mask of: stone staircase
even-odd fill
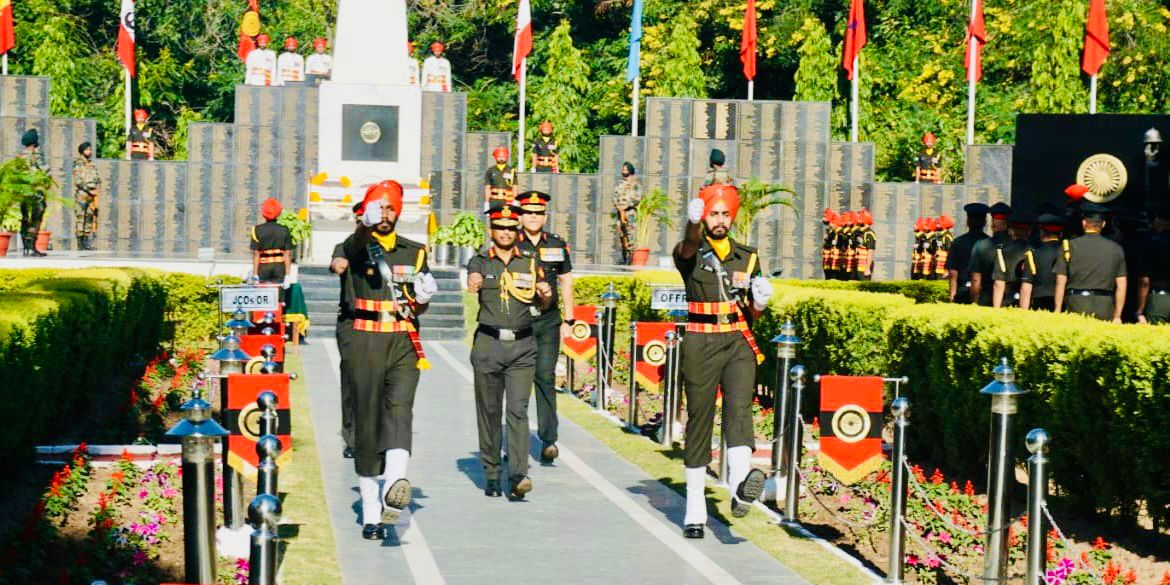
[[[438,281],[439,291],[434,297],[427,312],[420,317],[421,335],[422,340],[456,340],[464,338],[463,304],[458,269],[433,269],[432,273]],[[327,267],[300,266],[298,279],[304,293],[311,323],[310,341],[314,338],[331,337],[335,326],[340,292],[340,281],[338,276],[330,272]]]

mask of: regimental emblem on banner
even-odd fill
[[[645,390],[658,390],[664,377],[666,358],[666,333],[675,330],[675,323],[647,322],[635,322],[635,331],[634,379]]]
[[[819,464],[845,485],[855,483],[881,467],[883,460],[881,436],[883,406],[882,401],[883,381],[881,377],[821,376],[820,439]]]
[[[562,352],[571,359],[581,361],[586,361],[590,359],[596,354],[598,333],[596,313],[596,305],[576,305],[573,317],[575,321],[569,337],[562,340]]]
[[[223,420],[225,426],[230,433],[228,437],[227,464],[250,480],[256,480],[259,459],[256,453],[256,444],[262,435],[261,410],[256,406],[257,395],[266,390],[274,392],[277,397],[278,432],[277,437],[281,443],[281,452],[277,459],[278,465],[283,466],[291,454],[291,430],[289,374],[230,374],[227,379]]]

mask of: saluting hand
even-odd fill
[[[699,223],[702,219],[705,206],[705,202],[701,199],[695,198],[688,203],[687,213],[689,222],[695,224]]]
[[[483,274],[474,272],[468,274],[467,281],[467,287],[470,292],[475,293],[479,292],[482,287],[483,281]]]

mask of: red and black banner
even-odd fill
[[[271,391],[276,394],[278,419],[277,436],[281,443],[281,451],[277,463],[282,466],[291,454],[291,428],[289,374],[231,374],[226,378],[223,425],[229,432],[227,461],[228,465],[249,479],[255,479],[259,460],[256,450],[256,444],[263,433],[261,417],[262,412],[256,405],[258,395],[264,391]]]
[[[634,380],[644,389],[657,390],[665,376],[666,354],[666,333],[676,329],[676,325],[672,323],[650,322],[635,322]]]
[[[259,367],[263,365],[264,360],[260,350],[266,345],[272,345],[275,349],[275,354],[273,361],[282,366],[285,358],[284,340],[282,336],[274,334],[272,335],[246,335],[240,336],[240,349],[251,358],[246,365],[245,373],[259,373]],[[277,371],[284,371],[282,367]]]
[[[249,329],[249,333],[256,334],[262,334],[265,328],[270,328],[276,334],[282,337],[286,334],[283,310],[283,302],[277,309],[271,312],[274,316],[274,320],[271,324],[261,322],[269,311],[252,311],[250,318],[254,326]]]
[[[882,398],[884,381],[881,377],[821,376],[820,437],[819,464],[845,485],[854,483],[880,468],[883,461],[881,433],[883,408]]]
[[[574,309],[574,323],[569,337],[562,340],[562,352],[571,359],[581,361],[586,361],[590,359],[596,354],[598,338],[598,328],[596,312],[597,307],[593,305],[576,305]]]

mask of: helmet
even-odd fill
[[[134,110],[134,120],[141,122],[148,120],[148,112],[144,109],[139,108]]]
[[[554,127],[551,121],[546,120],[540,123],[539,130],[542,134],[552,134]]]
[[[435,41],[430,44],[429,47],[432,52],[441,52],[445,50],[445,45],[441,42]]]
[[[933,146],[936,142],[937,138],[932,132],[927,132],[922,138],[922,143],[929,147]]]
[[[497,160],[508,159],[510,154],[508,148],[502,146],[496,148],[493,152],[493,158]]]
[[[296,38],[292,37],[287,37],[284,42],[284,48],[289,51],[294,51],[298,48],[299,44]]]
[[[266,44],[270,41],[270,37],[266,34],[262,33],[256,36],[256,40],[258,44]]]

